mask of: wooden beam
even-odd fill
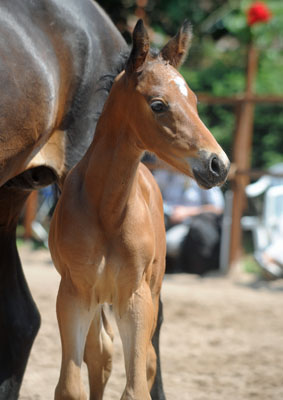
[[[253,179],[258,179],[263,176],[269,176],[277,178],[283,178],[283,173],[279,173],[268,171],[270,170],[251,169],[242,169],[238,170],[235,170],[233,175],[229,176],[228,179],[235,179],[235,176],[238,175],[245,175]]]
[[[246,101],[238,104],[238,111],[237,126],[234,138],[233,155],[233,161],[236,165],[236,170],[245,169],[250,169],[250,164],[253,132],[254,112],[254,103]],[[233,197],[232,220],[230,243],[230,258],[229,265],[232,265],[238,261],[242,251],[242,238],[241,219],[245,205],[245,188],[249,181],[249,177],[246,175],[242,175],[236,174],[235,178],[232,182]],[[258,57],[257,49],[251,44],[248,49],[247,71],[246,78],[246,98],[250,98],[253,94],[253,84],[257,73]]]
[[[198,100],[202,103],[212,104],[217,105],[217,104],[232,105],[236,106],[239,104],[243,103],[266,104],[283,104],[283,96],[267,95],[241,94],[229,97],[225,96],[214,96],[204,93],[196,93]]]

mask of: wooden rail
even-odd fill
[[[232,105],[236,106],[240,104],[246,103],[261,104],[283,104],[283,96],[271,95],[249,95],[241,94],[229,97],[225,96],[213,96],[205,93],[197,92],[197,97],[200,102],[214,105],[221,104]]]

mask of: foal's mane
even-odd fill
[[[117,76],[125,69],[126,65],[130,52],[129,50],[120,53],[117,58],[116,62],[112,69],[112,72],[104,75],[99,79],[99,87],[96,92],[101,91],[106,91],[108,95],[110,91],[114,81],[116,77]]]
[[[126,50],[128,51],[121,52],[117,58],[117,62],[116,63],[113,67],[113,72],[109,74],[106,74],[101,77],[99,81],[101,85],[98,89],[97,91],[106,91],[108,95],[110,91],[114,81],[117,75],[118,75],[125,69],[130,52],[130,50]],[[156,49],[150,49],[150,55],[152,59],[156,59],[159,55],[159,51]],[[101,115],[98,115],[98,119],[99,117]]]

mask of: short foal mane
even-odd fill
[[[130,53],[130,49],[126,50],[128,51],[121,52],[117,58],[117,62],[116,63],[113,67],[113,72],[109,74],[106,74],[101,77],[99,81],[101,85],[100,86],[97,90],[98,91],[105,91],[109,94],[116,76],[117,76],[125,69]],[[159,53],[159,49],[150,49],[150,55],[151,59],[155,59],[158,58]]]
[[[99,88],[95,91],[97,92],[104,91],[108,94],[106,95],[108,96],[113,85],[115,79],[126,67],[129,57],[131,51],[131,47],[126,51],[124,51],[119,54],[117,58],[116,62],[113,67],[112,72],[101,76],[99,80]],[[153,48],[149,51],[151,59],[157,59],[159,55],[160,54],[158,49]],[[100,112],[96,113],[95,118],[97,122],[102,112],[102,109]]]
[[[101,76],[99,80],[99,87],[96,92],[102,91],[106,91],[109,95],[109,93],[112,87],[114,81],[116,77],[117,76],[124,70],[129,56],[130,50],[126,50],[128,51],[121,52],[118,56],[116,62],[112,68],[112,72]]]

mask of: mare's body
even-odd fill
[[[51,223],[49,244],[54,263],[61,276],[61,281],[57,301],[57,314],[62,344],[62,360],[60,377],[55,394],[56,399],[85,400],[87,397],[82,384],[80,373],[81,364],[84,359],[88,366],[91,400],[100,400],[111,371],[112,344],[113,336],[104,311],[105,302],[112,305],[123,345],[127,381],[122,400],[149,400],[156,372],[156,356],[152,343],[158,317],[159,298],[165,266],[165,254],[166,244],[162,202],[160,192],[150,172],[139,162],[145,150],[152,151],[176,168],[197,180],[199,184],[206,188],[222,184],[226,179],[229,163],[225,154],[199,118],[196,107],[196,98],[176,69],[181,63],[190,41],[190,27],[186,22],[179,32],[158,55],[149,52],[149,38],[140,20],[133,33],[133,48],[124,70],[115,80],[98,123],[94,139],[85,156],[68,175]]]
[[[1,89],[0,106],[0,399],[17,399],[24,371],[32,343],[39,327],[40,317],[28,289],[17,252],[15,232],[19,216],[30,191],[53,182],[62,184],[68,171],[83,155],[91,142],[95,129],[97,117],[102,109],[107,93],[101,89],[101,76],[114,73],[113,66],[117,65],[118,57],[121,51],[127,51],[127,47],[122,37],[103,11],[92,0],[2,0],[0,4],[0,85]]]

